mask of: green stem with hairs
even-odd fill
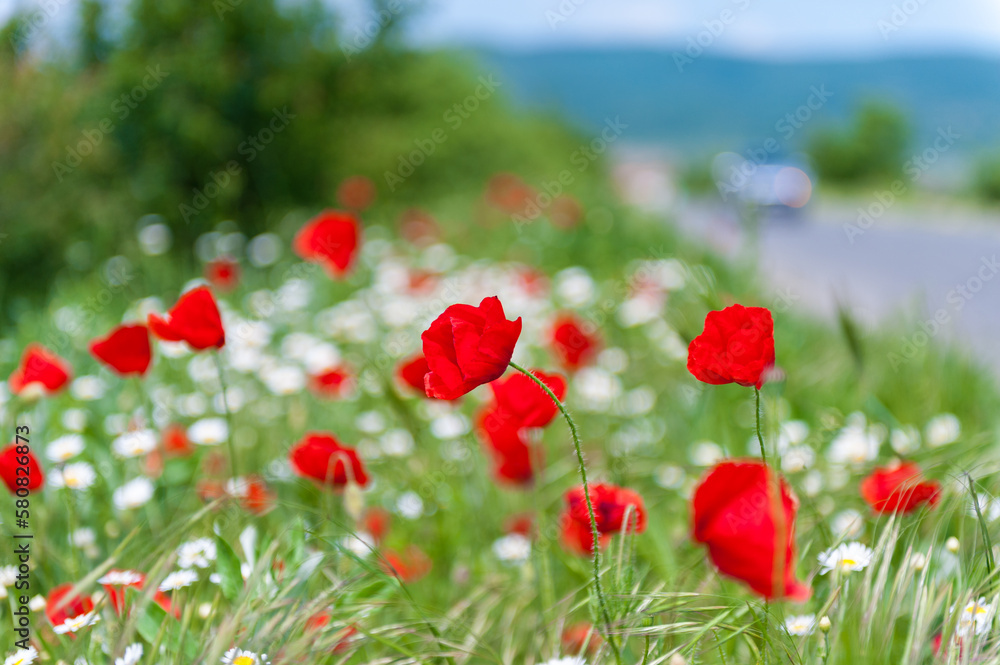
[[[761,455],[763,463],[767,466],[767,458],[764,441],[762,436],[761,421],[761,396],[760,389],[755,387],[756,405],[756,433],[760,448]]]
[[[228,404],[227,387],[224,376],[224,370],[221,355],[221,350],[216,350],[213,354],[218,372],[222,399],[228,429],[227,444],[230,460],[231,477],[235,480],[238,476],[237,469],[237,463],[234,439],[235,433],[233,426],[232,415]]]
[[[567,422],[573,441],[585,498],[591,528],[593,556],[593,574],[595,590],[599,607],[605,626],[605,636],[618,665],[622,664],[621,655],[617,645],[610,632],[611,620],[607,601],[605,597],[600,577],[600,536],[590,495],[585,462],[577,429],[574,421],[562,402],[546,384],[528,370],[511,361],[509,365],[529,378],[544,391],[555,404]]]

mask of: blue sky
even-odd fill
[[[898,53],[965,52],[1000,55],[1000,0],[523,0],[395,0],[404,6],[420,8],[410,25],[411,40],[422,45],[455,44],[527,49],[559,46],[639,45],[674,49],[694,38],[728,14],[730,21],[719,35],[712,37],[712,53],[764,58],[790,59],[840,57],[865,57]],[[369,0],[326,0],[349,18],[351,26],[364,25],[374,20]],[[0,0],[0,19],[7,17],[17,5],[30,10],[43,7],[43,0]],[[75,14],[76,0],[47,0],[46,5],[58,7],[55,25]]]
[[[695,37],[728,9],[731,21],[714,40],[713,51],[755,57],[793,58],[838,56],[843,57],[898,53],[955,51],[1000,54],[1000,2],[993,0],[709,0],[698,1],[622,0],[401,0],[404,4],[424,7],[411,25],[411,37],[422,44],[467,44],[527,48],[561,45],[643,45],[673,48]],[[330,0],[356,20],[372,20],[364,0]]]

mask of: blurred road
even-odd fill
[[[762,214],[757,252],[762,273],[772,292],[774,307],[783,303],[827,317],[835,316],[838,301],[849,308],[865,326],[888,325],[898,334],[902,358],[934,339],[935,343],[959,342],[1000,373],[1000,225],[1000,215],[991,216],[977,211],[903,209],[903,203],[892,206],[880,216],[860,217],[859,207],[878,211],[871,200],[854,205],[824,206],[811,204],[801,211]],[[706,203],[687,203],[675,215],[681,228],[731,257],[754,249],[753,234],[744,231],[733,209]]]

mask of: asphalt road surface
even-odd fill
[[[858,207],[868,208],[872,202],[860,202],[856,205],[810,206],[794,214],[764,213],[756,244],[733,210],[708,204],[687,204],[674,213],[680,227],[728,255],[756,251],[764,278],[776,303],[787,302],[794,308],[825,317],[835,316],[839,302],[844,305],[867,327],[886,326],[899,336],[901,348],[907,342],[925,345],[924,335],[938,344],[955,344],[991,365],[1000,377],[1000,214],[979,211],[902,209],[902,203],[877,217],[860,217]]]

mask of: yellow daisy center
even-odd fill
[[[236,658],[232,660],[232,665],[254,665],[253,658],[244,655]]]
[[[844,567],[856,565],[856,561],[852,559],[842,559],[842,564]]]

